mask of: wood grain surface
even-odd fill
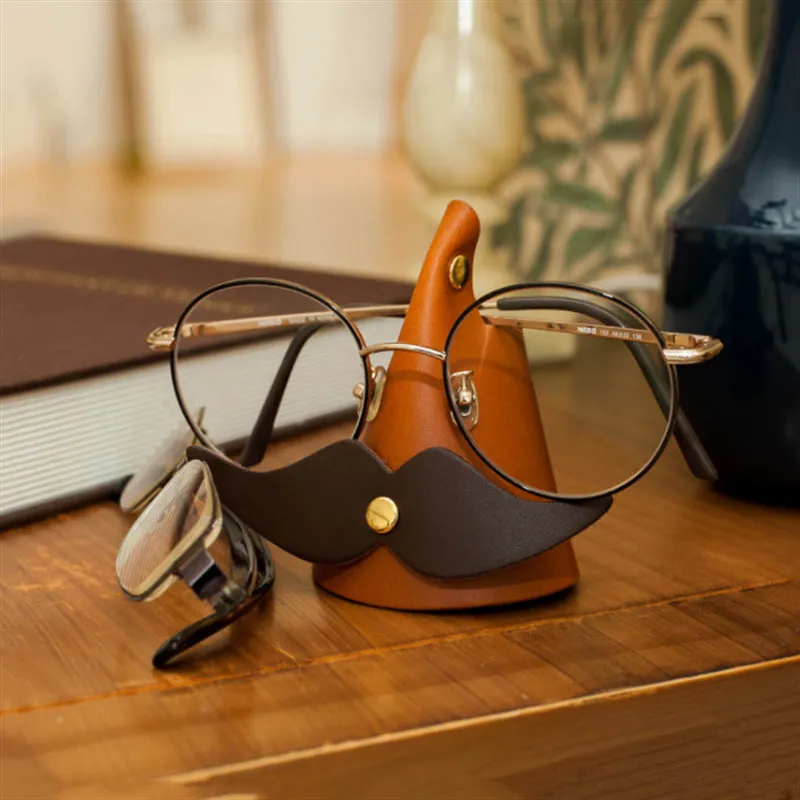
[[[126,796],[220,796],[313,797],[465,796],[484,797],[796,797],[800,776],[800,541],[797,512],[750,505],[718,495],[690,477],[672,446],[662,462],[641,483],[619,496],[610,514],[575,540],[583,580],[576,591],[550,601],[481,613],[415,614],[377,610],[333,598],[312,585],[309,565],[277,552],[278,578],[273,598],[208,650],[173,672],[157,673],[149,665],[154,646],[202,611],[198,601],[179,591],[151,605],[126,602],[115,584],[113,558],[129,522],[111,502],[4,533],[0,547],[2,651],[2,798],[100,795],[107,790]],[[304,441],[284,443],[282,459],[342,434],[328,429]],[[763,782],[747,793],[722,791],[737,776]],[[711,735],[719,736],[723,753],[708,749]],[[595,795],[589,790],[595,779],[609,782]],[[688,780],[693,792],[678,793]],[[319,758],[326,766],[308,769]]]
[[[545,601],[484,612],[429,614],[393,612],[356,605],[327,594],[312,584],[309,565],[278,552],[275,593],[260,609],[177,669],[159,674],[150,667],[151,654],[161,641],[205,611],[202,605],[179,587],[152,604],[134,604],[122,597],[113,574],[116,550],[131,521],[109,502],[0,534],[0,798],[225,798],[481,798],[555,800],[676,800],[800,800],[800,511],[747,504],[721,495],[691,477],[675,445],[643,480],[617,497],[610,513],[574,540],[582,577],[576,591]],[[111,237],[128,225],[133,243],[144,241],[134,229],[157,217],[162,188],[149,186],[109,207],[110,223],[91,229]],[[342,435],[341,428],[282,443],[275,465]],[[88,190],[88,183],[46,195],[56,202]],[[589,459],[603,457],[602,440],[585,440]]]

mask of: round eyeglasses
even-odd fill
[[[678,404],[676,366],[701,362],[716,355],[723,345],[705,335],[663,332],[640,308],[614,295],[589,287],[560,282],[515,284],[485,294],[467,307],[452,326],[441,350],[397,339],[407,305],[342,307],[307,287],[275,279],[241,279],[211,287],[189,303],[174,326],[156,329],[147,339],[152,349],[170,350],[172,380],[179,405],[196,438],[206,446],[234,456],[246,467],[270,469],[306,455],[300,447],[281,450],[279,463],[271,459],[270,442],[279,436],[340,420],[338,430],[357,438],[366,422],[378,416],[390,361],[397,351],[411,351],[441,361],[443,390],[455,425],[471,451],[507,483],[541,498],[581,501],[609,495],[634,483],[656,463],[673,433],[695,475],[713,478],[714,468]],[[523,443],[530,425],[542,426],[555,482],[541,480],[524,466],[525,458],[507,461],[507,448],[497,444],[515,437]],[[526,401],[510,412],[505,398],[525,395]],[[511,371],[497,353],[511,354],[520,368]],[[204,407],[203,424],[192,411]]]

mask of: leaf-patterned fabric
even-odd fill
[[[515,270],[528,281],[562,277],[590,283],[602,274],[619,269],[657,272],[662,268],[664,225],[668,208],[684,195],[719,156],[750,96],[764,37],[770,0],[502,0],[508,40],[523,73],[529,142],[517,174],[509,184],[512,196],[507,219],[493,230],[493,246],[504,249]]]

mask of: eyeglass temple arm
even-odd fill
[[[242,575],[247,586],[247,591],[241,602],[226,612],[211,614],[191,624],[166,640],[156,651],[152,658],[152,664],[157,669],[164,669],[178,656],[229,626],[255,606],[271,587],[274,580],[274,569],[266,542],[226,509],[223,509],[224,529],[229,537],[235,572]]]
[[[184,323],[179,334],[174,326],[159,327],[150,332],[146,338],[146,343],[150,349],[158,351],[168,351],[174,348],[178,334],[182,338],[188,338],[279,329],[283,328],[296,329],[309,324],[320,325],[341,322],[337,314],[332,311],[318,311],[292,313],[284,315],[227,319],[199,322]],[[408,309],[408,304],[391,304],[348,308],[343,310],[351,320],[367,319],[377,317],[403,317]]]
[[[627,322],[624,318],[605,308],[596,304],[574,298],[554,297],[518,297],[497,300],[497,308],[502,311],[547,310],[560,310],[589,315],[608,325],[619,327],[626,327]],[[684,457],[692,473],[697,477],[704,480],[713,481],[717,479],[717,471],[691,424],[679,405],[675,420],[674,435]],[[657,364],[649,354],[645,345],[624,339],[624,344],[630,349],[661,409],[665,416],[669,415],[670,399],[667,388],[659,377]]]
[[[322,324],[302,326],[295,334],[286,350],[252,430],[246,442],[240,458],[240,464],[245,467],[251,467],[261,462],[265,456],[273,431],[276,418],[296,361],[303,347],[310,337],[323,326]]]
[[[221,335],[271,329],[298,329],[304,325],[336,323],[340,318],[332,311],[315,311],[257,317],[226,319],[201,322],[183,323],[180,334],[181,338]],[[711,336],[661,331],[667,345],[663,350],[668,362],[679,364],[699,363],[715,356],[722,348],[722,343]],[[495,324],[502,325],[514,324],[519,327],[588,336],[610,336],[607,326],[591,326],[549,321],[527,320],[514,323],[501,317],[492,320]],[[353,321],[378,317],[404,316],[408,308],[407,304],[348,307],[341,310]],[[145,339],[149,348],[156,351],[168,351],[174,348],[177,334],[174,326],[155,328]],[[650,332],[614,325],[620,339],[630,338],[640,342],[654,344],[658,342]],[[484,303],[481,307],[481,312],[497,308],[497,301]]]

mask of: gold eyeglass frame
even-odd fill
[[[679,429],[688,443],[678,440],[691,469],[697,477],[712,478],[714,470],[702,446],[679,408],[676,365],[698,364],[716,356],[723,348],[722,342],[712,336],[686,333],[662,332],[643,311],[628,301],[600,289],[567,282],[518,283],[496,289],[475,300],[463,311],[452,325],[443,350],[407,342],[390,342],[368,345],[354,321],[380,317],[403,317],[408,309],[407,303],[352,307],[341,307],[326,296],[300,284],[279,279],[251,278],[233,280],[213,286],[198,295],[185,308],[175,325],[155,328],[146,338],[147,344],[154,351],[169,352],[172,379],[179,407],[200,441],[210,448],[225,455],[193,422],[182,394],[177,371],[176,331],[180,331],[180,339],[278,329],[295,329],[340,321],[349,329],[358,344],[364,370],[364,390],[361,394],[357,418],[352,437],[357,438],[363,426],[373,392],[373,371],[369,359],[372,354],[389,351],[407,351],[429,356],[442,362],[444,385],[455,423],[471,448],[484,463],[506,481],[528,493],[546,499],[568,501],[583,501],[611,495],[631,485],[648,472],[661,456],[679,419]],[[448,350],[454,334],[465,317],[477,309],[487,323],[524,330],[538,330],[622,341],[633,346],[640,344],[656,345],[662,354],[667,377],[669,406],[664,433],[651,457],[633,476],[603,491],[577,495],[546,491],[526,484],[496,465],[482,452],[469,433],[469,428],[460,417],[455,390],[448,380]],[[550,320],[530,320],[512,316],[493,299],[498,296],[527,289],[578,292],[611,302],[644,325],[641,329],[618,325],[588,324]],[[329,310],[223,319],[201,322],[185,322],[193,309],[209,295],[222,290],[249,286],[261,286],[295,291]]]

